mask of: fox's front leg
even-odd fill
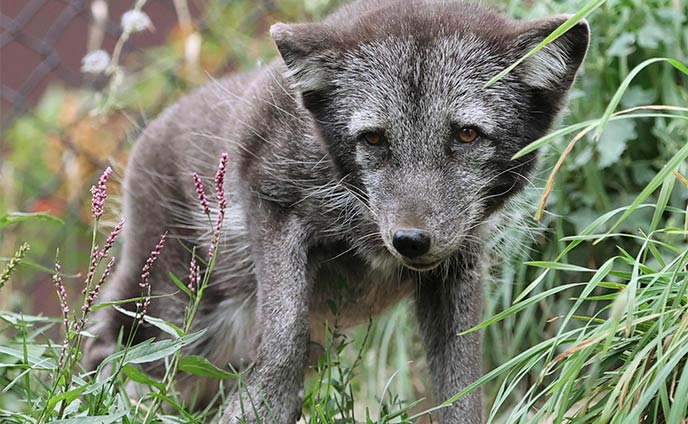
[[[476,257],[472,260],[464,260],[448,274],[425,276],[420,277],[417,295],[417,311],[422,335],[426,346],[427,356],[435,392],[435,400],[438,404],[443,402],[471,384],[481,376],[481,336],[479,332],[474,332],[458,337],[459,333],[480,323],[482,312],[482,292],[480,266]],[[482,394],[478,390],[449,406],[438,411],[440,424],[480,424],[482,420]]]
[[[256,320],[260,333],[255,362],[245,386],[240,389],[225,410],[220,424],[237,423],[256,423],[293,424],[300,416],[301,398],[299,393],[302,389],[309,336],[308,312],[310,291],[306,257],[306,236],[301,227],[287,220],[276,222],[273,217],[262,217],[260,226],[254,226],[254,245],[253,253],[258,286],[257,293],[257,313]]]

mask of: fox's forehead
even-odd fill
[[[488,42],[477,37],[453,34],[420,43],[414,36],[390,37],[365,43],[343,55],[341,71],[338,76],[338,95],[351,98],[348,103],[353,111],[348,126],[349,132],[354,135],[371,128],[390,128],[400,121],[425,117],[428,125],[437,124],[442,125],[448,121],[466,125],[478,125],[486,131],[492,131],[497,124],[493,117],[506,108],[505,101],[517,91],[519,87],[509,87],[508,81],[486,89],[484,84],[509,63],[500,50],[492,49]]]

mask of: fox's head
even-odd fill
[[[524,186],[535,163],[533,154],[512,161],[514,153],[546,133],[564,106],[566,96],[586,52],[589,39],[589,26],[583,21],[515,68],[510,74],[486,88],[487,81],[528,52],[568,18],[564,15],[531,22],[512,21],[470,2],[385,0],[354,3],[345,7],[321,23],[303,24],[276,24],[270,29],[287,69],[288,78],[300,95],[301,104],[313,115],[321,137],[339,172],[360,188],[377,220],[381,237],[389,251],[411,269],[430,270],[456,252],[481,223]]]

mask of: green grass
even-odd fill
[[[542,158],[539,172],[527,190],[518,225],[506,229],[496,246],[502,254],[491,264],[492,276],[486,283],[485,322],[479,326],[485,337],[485,376],[455,398],[482,387],[489,402],[489,422],[680,423],[688,418],[688,183],[688,68],[688,3],[674,0],[541,1],[530,6],[517,0],[492,3],[516,17],[536,18],[555,13],[575,13],[573,20],[586,14],[592,29],[590,52],[571,97],[570,113],[559,130],[531,144],[522,153],[539,149]],[[12,248],[3,253],[7,266],[21,242],[32,246],[17,254],[7,278],[0,276],[0,299],[10,299],[8,310],[0,313],[0,421],[13,423],[64,422],[76,423],[139,422],[207,422],[219,418],[213,409],[191,412],[180,403],[173,384],[178,370],[213,376],[233,385],[242,375],[216,368],[199,358],[182,356],[181,348],[196,336],[188,326],[203,292],[187,293],[189,308],[182,329],[147,316],[148,322],[165,329],[173,338],[134,347],[124,339],[120,352],[108,360],[117,373],[96,380],[79,367],[78,339],[89,335],[67,332],[68,352],[65,366],[59,367],[64,331],[63,318],[28,314],[20,295],[24,282],[49,278],[56,247],[62,247],[63,279],[78,286],[84,278],[71,272],[87,269],[92,233],[82,224],[41,214],[18,214],[6,198],[0,204],[0,237]],[[418,422],[432,405],[422,350],[409,304],[404,303],[363,327],[345,331],[333,323],[325,355],[308,378],[303,414],[309,423],[353,422]],[[88,103],[92,93],[79,93],[87,108],[107,104],[106,120],[120,112],[130,117],[153,115],[196,81],[184,77],[182,62],[172,40],[169,45],[141,55],[146,66],[130,75],[108,103]],[[47,180],[50,175],[35,156],[49,141],[53,128],[67,128],[57,118],[72,92],[53,89],[33,114],[20,118],[8,133],[9,161],[24,173],[7,187],[21,200],[36,197],[26,182]],[[222,63],[220,52],[230,52],[230,69],[252,67],[256,57],[272,55],[272,47],[265,38],[255,41],[262,20],[246,22],[253,10],[251,1],[236,1],[229,8],[213,2],[205,22],[203,57],[211,63]],[[269,19],[296,20],[320,16],[337,2],[310,2],[307,10],[288,0],[269,12]],[[133,381],[151,387],[151,394],[138,403],[129,398],[125,387]],[[163,359],[166,371],[157,382],[142,372],[144,364]],[[44,233],[52,232],[60,242],[46,243]],[[72,309],[78,312],[83,299],[73,296]]]

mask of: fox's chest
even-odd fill
[[[365,260],[350,254],[343,254],[336,258],[322,261],[316,274],[315,288],[311,302],[311,338],[317,341],[324,335],[325,321],[331,326],[335,323],[344,328],[363,322],[375,316],[409,296],[415,290],[415,282],[406,270],[400,266],[395,259],[381,251],[380,256],[370,257]]]

